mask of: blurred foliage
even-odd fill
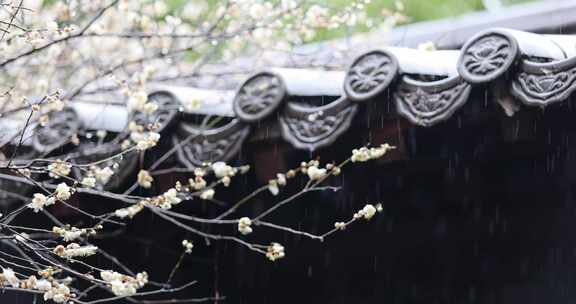
[[[370,17],[381,17],[384,10],[395,10],[396,6],[396,2],[401,2],[404,7],[403,14],[410,16],[411,22],[415,22],[450,17],[484,9],[482,0],[404,0],[400,1],[394,0],[373,0],[367,6],[367,12]],[[322,4],[335,10],[349,4],[349,0],[316,0],[311,2]],[[167,0],[167,3],[174,8],[180,7],[192,0]],[[506,5],[528,2],[533,2],[539,0],[500,0]],[[220,0],[206,0],[209,4],[213,5]]]
[[[453,17],[472,12],[484,10],[484,6],[481,0],[371,0],[366,7],[367,16],[376,20],[384,20],[387,13],[398,11],[407,17],[408,23],[439,19]],[[369,31],[368,27],[363,24],[353,28],[345,27],[335,30],[323,30],[318,32],[313,40],[317,41],[331,39],[345,36],[354,32]],[[177,13],[179,9],[190,2],[197,1],[202,1],[208,3],[209,7],[213,8],[222,3],[222,0],[164,0],[168,5],[171,13]],[[350,4],[350,0],[314,0],[309,3],[317,3],[327,7],[334,11],[338,11]],[[542,1],[544,0],[499,0],[506,6],[515,4],[529,2]],[[44,0],[44,4],[51,4],[57,0]],[[277,3],[280,0],[264,0]]]
[[[482,0],[383,0],[372,0],[366,7],[366,11],[368,16],[377,20],[382,20],[387,12],[397,11],[402,8],[401,13],[408,17],[408,23],[452,17],[476,11],[480,11],[484,9]],[[370,29],[365,26],[360,26],[353,29],[342,27],[341,29],[328,31],[322,31],[317,34],[314,40],[319,41],[338,37],[342,37],[351,32],[366,31]],[[335,11],[347,6],[350,2],[349,0],[316,0],[310,2],[321,4]],[[176,11],[188,2],[193,0],[167,0],[167,3]],[[521,3],[538,1],[540,0],[501,0],[504,5],[511,5]],[[206,0],[212,8],[219,0]],[[278,0],[268,0],[276,2]]]
[[[437,19],[455,16],[484,9],[482,0],[404,0],[400,1],[396,0],[371,0],[371,2],[367,7],[367,12],[368,16],[376,18],[382,17],[382,12],[386,10],[390,11],[395,10],[398,2],[404,6],[403,14],[410,17],[410,22],[414,22]],[[311,2],[322,4],[334,10],[344,7],[349,3],[349,0],[316,0]],[[168,5],[175,11],[187,3],[195,0],[165,0]],[[500,0],[506,5],[510,5],[519,3],[539,1],[540,0]],[[222,0],[199,0],[205,1],[211,6],[213,6]],[[52,4],[58,0],[44,0],[44,4]],[[268,0],[276,2],[276,0]]]
[[[368,16],[377,20],[385,18],[385,14],[395,11],[399,11],[407,17],[407,23],[439,19],[453,17],[477,11],[485,10],[482,0],[381,0],[372,0],[366,7],[366,12]],[[324,32],[318,33],[315,40],[323,40],[345,36],[352,29],[341,29],[336,31]],[[349,2],[348,0],[317,0],[317,2],[327,6],[334,10],[337,10],[342,7],[346,6]],[[540,1],[538,0],[501,0],[504,5],[511,5],[520,3]],[[370,30],[366,27],[360,26],[353,31],[365,31]]]
[[[366,8],[368,16],[375,18],[381,18],[386,11],[394,11],[403,7],[402,13],[410,18],[410,22],[415,22],[443,18],[458,15],[469,12],[483,9],[482,0],[405,0],[401,1],[391,0],[373,0],[368,4]],[[340,6],[344,6],[349,1],[345,0],[323,0],[319,2],[336,9]]]
[[[410,18],[410,22],[415,22],[438,19],[452,17],[485,9],[481,0],[404,0],[400,1],[396,0],[373,0],[366,7],[368,16],[375,18],[382,17],[382,12],[395,10],[400,6],[404,7],[402,13]],[[345,6],[349,0],[321,0],[316,2],[318,2],[335,9]],[[501,0],[504,5],[509,5],[521,3],[539,1],[537,0]]]

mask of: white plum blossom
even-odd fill
[[[17,277],[15,273],[12,269],[8,268],[3,268],[2,277],[0,277],[0,282],[6,281],[4,282],[6,282],[13,287],[18,288],[20,284],[20,280]]]
[[[364,162],[382,157],[384,155],[390,150],[396,148],[387,144],[383,144],[378,147],[374,147],[370,148],[364,147],[357,149],[352,150],[352,154],[351,161],[354,162]]]
[[[128,105],[131,109],[136,110],[140,110],[141,112],[148,101],[148,96],[146,92],[141,90],[133,92],[132,91],[131,95],[128,100]]]
[[[311,166],[307,168],[307,174],[311,181],[312,180],[319,180],[325,177],[327,172],[327,170],[323,168],[319,168],[316,166]]]
[[[277,243],[272,243],[271,245],[267,247],[266,257],[271,261],[275,261],[284,257],[285,257],[285,250],[283,246],[281,244]]]
[[[106,184],[110,179],[114,173],[114,172],[110,167],[106,167],[102,168],[94,167],[92,170],[95,178],[103,184]]]
[[[388,144],[383,144],[378,147],[374,147],[370,148],[370,158],[372,159],[376,159],[381,157],[387,153],[390,150],[394,149],[396,147],[391,146]]]
[[[33,275],[22,281],[21,280],[20,287],[20,288],[27,289],[36,289],[37,285],[37,278]]]
[[[92,188],[96,186],[96,178],[92,177],[84,177],[81,182],[81,184],[89,188]]]
[[[81,237],[84,233],[82,230],[68,230],[57,227],[53,227],[53,232],[56,234],[60,235],[64,240],[65,241],[71,241]]]
[[[226,187],[228,187],[230,185],[231,179],[229,176],[224,176],[221,180],[223,185]]]
[[[182,18],[190,20],[194,20],[201,16],[208,8],[208,4],[204,1],[190,1],[182,8],[181,13],[180,12]]]
[[[71,188],[65,183],[60,183],[61,184],[58,184],[55,193],[56,191],[56,198],[59,200],[64,201],[68,200],[71,196]]]
[[[151,114],[157,111],[159,107],[158,104],[150,102],[148,103],[146,103],[143,108],[142,111],[147,114]]]
[[[70,288],[67,286],[63,284],[56,282],[55,281],[52,287],[47,291],[43,294],[44,300],[51,300],[55,302],[56,303],[65,303],[72,297]]]
[[[278,185],[282,186],[286,185],[287,181],[286,179],[286,175],[279,173],[275,176],[277,176],[277,181]]]
[[[186,253],[190,254],[191,253],[194,246],[192,242],[192,241],[187,240],[183,240],[182,242],[182,246],[184,247]]]
[[[278,195],[279,191],[278,183],[277,180],[270,180],[268,184],[268,189],[271,193],[271,194],[275,196]]]
[[[346,223],[344,222],[335,222],[334,226],[336,230],[337,229],[340,230],[344,230],[346,227]]]
[[[251,228],[252,222],[250,218],[246,217],[243,217],[239,219],[238,224],[238,230],[241,234],[246,235],[247,235],[253,232],[253,229]]]
[[[119,280],[115,280],[111,282],[110,281],[110,286],[113,293],[117,296],[129,296],[133,295],[137,293],[137,291],[134,285],[132,284],[126,284]]]
[[[328,25],[329,19],[329,13],[328,9],[319,5],[315,4],[310,7],[306,13],[305,18],[303,21],[306,25],[314,28],[325,27]]]
[[[51,205],[55,203],[55,201],[54,197],[48,197],[43,194],[39,193],[35,193],[33,196],[32,202],[31,203],[27,205],[27,207],[32,209],[36,213],[42,210],[46,206],[47,206]]]
[[[45,292],[51,289],[52,287],[52,283],[45,279],[41,279],[36,282],[36,290],[43,291]]]
[[[334,166],[331,170],[331,174],[335,176],[336,176],[340,175],[341,171],[341,168],[337,166]]]
[[[277,174],[276,175],[276,179],[273,179],[269,181],[268,185],[268,189],[274,196],[278,195],[279,191],[279,186],[285,186],[287,182],[286,175],[284,174],[279,173]]]
[[[191,187],[195,190],[201,190],[205,188],[207,184],[207,183],[204,178],[201,177],[201,176],[197,176],[193,179],[189,179],[189,183]]]
[[[359,149],[354,149],[352,150],[352,154],[351,161],[354,162],[365,162],[369,160],[370,160],[370,154],[368,148],[364,147],[363,147]]]
[[[57,161],[48,165],[49,176],[57,179],[69,175],[71,171],[71,165],[60,160],[57,160]]]
[[[138,289],[142,288],[146,284],[148,283],[148,276],[146,272],[137,273],[136,277],[127,276],[113,271],[100,271],[100,276],[108,285],[114,295],[123,297],[130,296],[136,294]]]
[[[232,176],[235,174],[235,170],[230,166],[223,162],[217,162],[211,165],[215,175],[217,178],[221,178],[227,176]]]
[[[76,227],[66,228],[62,228],[54,226],[52,230],[53,233],[61,237],[64,241],[68,242],[73,241],[81,237],[96,234],[96,229],[80,229]]]
[[[206,172],[203,168],[196,168],[195,167],[194,172],[195,177],[201,177],[205,176]]]
[[[215,190],[213,189],[206,189],[200,194],[200,198],[204,200],[209,200],[213,199],[213,198],[215,194]]]
[[[136,146],[137,150],[142,151],[146,150],[155,146],[156,146],[160,138],[160,134],[155,132],[150,132],[138,133],[132,132],[131,135],[132,140],[136,142]]]
[[[279,173],[277,174],[276,175],[276,179],[270,180],[268,184],[268,189],[275,197],[279,192],[279,186],[285,186],[287,182],[286,175],[284,174]]]
[[[354,218],[357,219],[363,218],[366,220],[370,220],[377,212],[381,212],[383,209],[380,203],[376,207],[375,206],[371,204],[366,204],[363,208],[354,214]]]
[[[140,186],[144,188],[149,188],[152,186],[152,182],[155,180],[153,178],[148,171],[144,170],[140,170],[137,177],[137,181]]]
[[[116,280],[122,280],[122,279],[124,275],[121,274],[117,272],[111,271],[102,271],[101,273],[100,271],[100,276],[104,281],[109,282]]]
[[[64,258],[85,257],[97,254],[98,247],[90,245],[82,246],[76,243],[72,243],[64,247],[63,245],[59,245],[52,251],[57,255]]]
[[[138,203],[140,204],[135,204],[131,206],[125,208],[117,209],[114,213],[116,217],[121,218],[132,218],[137,214],[143,210],[144,206],[145,205]]]
[[[377,211],[375,207],[371,204],[367,204],[362,210],[363,211],[363,215],[366,220],[370,220],[376,213]]]
[[[163,196],[168,204],[173,205],[179,204],[182,200],[178,197],[178,191],[174,188],[170,188],[170,189],[166,191],[163,195]]]

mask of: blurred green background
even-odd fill
[[[400,12],[408,18],[407,23],[446,18],[460,15],[476,11],[480,11],[485,9],[482,0],[372,0],[366,7],[366,11],[368,16],[377,20],[382,20],[384,11],[396,11],[400,6],[404,9]],[[352,29],[343,27],[342,29],[327,31],[320,31],[313,40],[317,41],[340,37],[350,34],[350,32],[367,31],[368,28],[361,26]],[[350,0],[313,0],[309,3],[317,3],[330,8],[335,12],[349,5]],[[176,11],[187,3],[195,0],[167,0],[173,11]],[[542,1],[540,0],[499,0],[503,5],[507,6],[519,3]],[[212,8],[223,0],[206,0]],[[272,2],[277,2],[280,0],[268,0]]]
[[[403,13],[411,19],[410,22],[414,22],[437,19],[455,16],[475,11],[483,10],[484,6],[481,0],[405,0],[400,1],[404,7]],[[396,0],[372,0],[366,9],[370,17],[378,17],[383,9],[394,9]],[[324,0],[323,2],[328,5],[344,5],[349,1],[345,0]],[[536,0],[502,0],[503,5],[510,5],[525,2],[532,2]]]
[[[485,9],[483,0],[372,0],[366,5],[365,10],[368,17],[378,22],[385,20],[386,16],[385,12],[389,13],[398,12],[407,17],[403,23],[409,23],[453,17],[477,11],[481,11]],[[342,37],[359,32],[364,32],[371,29],[366,26],[361,25],[353,27],[341,27],[335,30],[319,30],[311,41],[307,42],[319,41]],[[210,18],[210,13],[214,13],[214,8],[223,3],[223,0],[164,0],[168,5],[169,9],[169,13],[176,13],[188,3],[203,2],[208,4],[208,13],[201,14],[206,18]],[[341,10],[350,5],[351,0],[306,0],[309,5],[316,3],[330,8],[333,13]],[[529,2],[544,1],[546,0],[485,0],[488,1],[498,1],[505,6]],[[58,0],[43,0],[45,5],[50,5]],[[144,0],[142,4],[154,2],[158,0]],[[282,0],[262,0],[269,2],[278,3]],[[291,22],[298,22],[298,20],[291,20]]]
[[[404,14],[410,17],[412,22],[437,19],[460,15],[466,13],[485,9],[481,0],[403,0],[404,10]],[[394,10],[396,6],[395,4],[396,0],[373,0],[367,6],[368,15],[372,17],[379,17],[384,9]],[[351,2],[348,0],[318,0],[309,2],[322,4],[335,9],[348,5]],[[180,7],[189,2],[195,1],[193,0],[168,0],[168,3],[174,8]],[[518,3],[539,1],[537,0],[500,0],[505,5],[510,5]],[[208,0],[212,5],[222,0]],[[270,0],[276,2],[276,0]]]
[[[366,6],[367,12],[370,17],[381,17],[384,9],[393,10],[397,7],[396,2],[401,2],[404,7],[403,13],[410,18],[410,22],[414,22],[437,19],[460,15],[470,12],[483,10],[484,6],[482,0],[371,0],[371,3]],[[350,0],[313,0],[309,3],[316,3],[321,4],[336,10],[344,7],[350,3]],[[178,9],[186,4],[198,0],[165,0],[173,11]],[[541,1],[542,0],[498,0],[506,6],[518,3]],[[207,2],[212,7],[224,0],[199,0]],[[45,5],[53,4],[57,0],[44,0]],[[277,2],[280,0],[266,0],[273,2]]]

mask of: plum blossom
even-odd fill
[[[3,268],[3,271],[1,275],[0,273],[0,283],[6,282],[13,287],[18,288],[20,284],[20,281],[13,270],[9,268]]]
[[[94,167],[92,170],[95,177],[95,178],[103,184],[106,184],[110,179],[114,173],[114,172],[110,167],[106,167],[102,168]]]
[[[311,181],[312,180],[319,180],[326,176],[327,170],[323,168],[319,168],[316,166],[311,166],[309,167],[308,168],[306,172]]]
[[[39,193],[35,193],[33,196],[32,202],[31,203],[27,205],[27,207],[32,209],[36,213],[42,210],[46,206],[47,206],[51,205],[55,203],[55,201],[54,197],[48,197],[43,194]]]
[[[54,284],[49,290],[45,292],[43,296],[44,300],[51,300],[55,302],[56,303],[66,303],[72,296],[71,291],[69,287],[63,284],[56,282],[54,282]]]
[[[371,204],[366,204],[363,208],[354,214],[354,219],[358,219],[363,218],[366,220],[370,220],[377,212],[382,212],[383,209],[380,203],[376,206],[375,206]]]
[[[160,134],[155,132],[145,132],[143,133],[131,133],[131,138],[136,142],[136,146],[137,150],[142,151],[146,150],[155,146],[156,146],[160,138]]]
[[[61,237],[64,241],[68,242],[73,241],[81,237],[96,234],[96,229],[101,229],[101,225],[96,228],[88,228],[90,229],[85,228],[81,229],[76,227],[72,227],[68,228],[69,227],[62,228],[54,226],[52,230],[53,233]]]
[[[148,171],[144,170],[140,170],[138,174],[137,179],[138,184],[144,188],[149,188],[152,186],[152,182],[155,180],[153,178]]]
[[[92,188],[96,186],[96,178],[92,177],[84,177],[81,182],[81,184],[89,188]]]
[[[140,91],[131,92],[130,96],[128,100],[128,105],[131,109],[138,110],[143,110],[143,109],[146,104],[148,100],[148,96],[146,92],[142,90],[138,90]]]
[[[344,222],[336,222],[334,225],[335,228],[339,230],[344,230],[346,227],[346,223]]]
[[[137,290],[145,286],[148,282],[148,276],[146,272],[137,273],[136,277],[127,276],[113,271],[100,271],[100,277],[107,283],[111,290],[114,295],[123,297],[127,296],[131,296],[137,293]]]
[[[192,241],[187,240],[183,240],[182,243],[182,245],[185,249],[185,253],[191,254],[189,253],[191,253],[194,246],[192,242]]]
[[[56,179],[60,178],[64,176],[68,176],[70,174],[71,170],[71,165],[60,160],[56,160],[58,161],[52,163],[48,165],[49,176]]]
[[[179,204],[182,200],[178,197],[178,192],[175,188],[171,188],[163,194],[163,196],[168,204],[173,205]]]
[[[285,257],[285,250],[283,246],[281,244],[277,243],[272,243],[271,245],[267,247],[266,257],[271,261],[275,261],[284,257]]]
[[[274,196],[278,195],[279,191],[279,186],[285,186],[287,182],[286,177],[286,175],[279,173],[275,176],[278,178],[270,180],[268,184],[268,189]]]
[[[370,148],[364,147],[357,149],[352,150],[352,154],[351,161],[354,162],[364,162],[382,157],[384,155],[390,150],[395,149],[395,147],[388,144],[383,144],[378,147],[374,147]]]
[[[76,243],[72,243],[64,247],[63,245],[59,245],[52,251],[57,255],[64,258],[85,257],[95,255],[98,249],[98,247],[90,245],[82,246]]]
[[[215,194],[215,190],[213,189],[206,189],[200,194],[200,198],[204,200],[209,200],[213,199],[213,198]]]
[[[250,218],[246,217],[243,217],[239,219],[238,224],[238,230],[241,234],[246,235],[247,235],[253,232],[253,230],[251,227],[252,222]]]
[[[138,203],[140,204],[135,204],[128,207],[115,210],[114,215],[119,218],[132,218],[137,214],[143,210],[144,206],[145,205]]]
[[[217,178],[221,178],[227,176],[231,176],[235,175],[235,169],[223,162],[217,162],[211,165],[215,175]]]
[[[64,183],[61,183],[57,185],[56,192],[56,198],[59,200],[64,201],[68,200],[71,196],[71,189],[68,185]]]

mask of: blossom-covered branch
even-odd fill
[[[195,285],[196,279],[180,285],[172,283],[174,277],[200,245],[198,240],[231,242],[273,261],[285,259],[288,249],[278,240],[259,237],[260,230],[271,229],[321,241],[357,222],[371,220],[382,208],[381,204],[363,202],[364,207],[344,220],[338,219],[320,235],[270,220],[269,215],[284,210],[312,192],[337,192],[340,188],[331,177],[338,176],[348,166],[381,158],[393,147],[386,144],[353,150],[350,157],[339,163],[322,164],[318,159],[304,161],[297,168],[277,173],[273,179],[244,196],[226,202],[220,195],[240,177],[250,172],[250,165],[233,166],[223,162],[206,163],[194,168],[173,168],[167,164],[183,145],[196,138],[191,135],[162,154],[156,152],[163,142],[162,123],[154,115],[166,108],[148,97],[147,87],[151,82],[196,77],[221,77],[252,72],[239,69],[215,73],[213,68],[241,59],[245,53],[272,50],[290,52],[292,47],[314,39],[319,34],[345,27],[376,26],[378,22],[366,16],[363,10],[369,0],[355,0],[338,10],[309,1],[283,0],[276,1],[232,0],[213,2],[189,1],[179,7],[172,7],[165,1],[109,0],[75,0],[57,1],[23,0],[0,4],[0,60],[2,87],[0,98],[0,119],[9,120],[17,126],[16,130],[0,140],[0,179],[4,184],[0,192],[13,201],[0,219],[0,267],[0,286],[5,290],[41,295],[48,302],[89,304],[106,303],[124,299],[134,303],[168,303],[217,301],[224,298],[217,294],[212,297],[182,298],[174,294]],[[166,279],[144,269],[133,270],[100,245],[100,240],[116,236],[145,213],[160,219],[182,231],[181,254]],[[64,138],[59,134],[48,134],[51,141],[59,141],[60,145],[29,143],[39,128],[60,123],[53,118],[83,97],[102,92],[113,93],[130,114],[125,131],[83,130]],[[255,214],[246,214],[243,207],[267,192],[279,199]],[[124,165],[130,162],[140,164],[128,187],[109,187],[110,183],[124,173]],[[182,211],[191,201],[217,207],[217,215],[192,214]],[[162,174],[176,173],[183,177],[166,189],[158,185]],[[97,197],[103,202],[97,212],[79,200],[84,197]],[[207,129],[219,125],[219,118],[207,117],[199,127]],[[192,96],[183,107],[194,109],[203,101]],[[24,217],[39,218],[37,227],[25,221]],[[74,224],[66,213],[82,219]],[[152,152],[155,157],[151,165],[145,166]],[[265,62],[267,56],[257,56],[264,61],[255,63],[254,68]],[[30,149],[33,144],[41,145],[40,149]],[[225,87],[216,80],[214,87]]]

